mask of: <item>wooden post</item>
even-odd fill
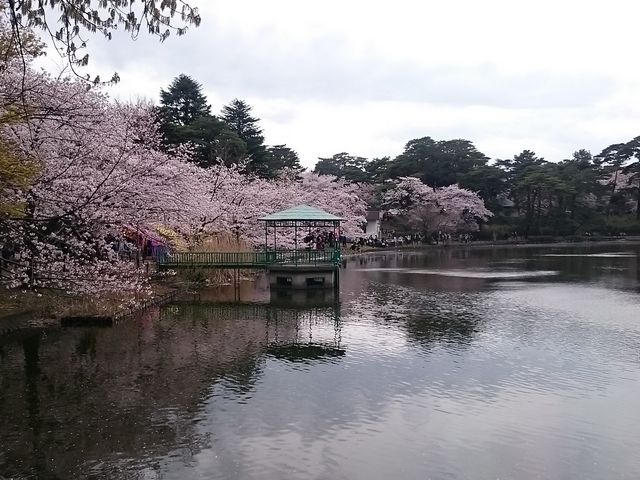
[[[269,222],[265,221],[265,243],[264,247],[265,259],[265,263],[267,263],[268,253],[268,223]]]
[[[239,269],[235,267],[234,272],[234,301],[239,303],[240,299],[240,288]]]

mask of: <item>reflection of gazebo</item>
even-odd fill
[[[253,329],[265,329],[258,344],[263,345],[263,352],[273,357],[293,362],[331,361],[332,357],[343,357],[347,351],[342,345],[342,326],[339,303],[335,302],[319,307],[309,305],[299,306],[284,304],[277,306],[272,302],[268,304],[254,303],[197,301],[176,300],[172,302],[171,307],[161,309],[160,314],[162,320],[174,320],[178,318],[193,318],[199,321],[215,319],[216,322],[256,322]]]
[[[266,350],[267,354],[279,359],[284,359],[293,362],[300,362],[307,363],[316,360],[322,360],[326,361],[327,358],[344,356],[346,352],[345,349],[329,345],[318,343],[304,343],[302,344],[292,343],[290,344],[277,344],[268,346]]]
[[[337,271],[341,259],[339,236],[340,224],[343,219],[320,209],[306,205],[300,205],[268,215],[259,219],[265,223],[265,256],[273,259],[269,267],[271,286],[302,288],[330,286],[337,286],[338,275]],[[294,250],[278,249],[278,229],[284,229],[293,230],[294,244]],[[308,242],[311,237],[313,240],[308,248],[299,249],[299,237],[302,233]],[[269,242],[270,238],[274,239],[270,246]]]

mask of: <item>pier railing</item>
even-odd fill
[[[298,266],[311,265],[315,266],[326,265],[338,266],[341,259],[341,251],[335,248],[330,250],[286,250],[243,252],[184,252],[164,253],[156,258],[159,267],[164,269],[187,268],[267,268],[272,265],[287,265]]]

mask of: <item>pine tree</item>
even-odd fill
[[[258,125],[259,119],[251,116],[251,111],[252,107],[242,100],[234,99],[230,104],[223,107],[221,116],[231,130],[237,134],[246,144],[249,161],[247,165],[247,173],[253,173],[264,178],[274,177],[275,173],[270,165],[270,156],[269,152],[264,144],[264,139],[261,128]]]
[[[300,163],[298,155],[295,151],[283,144],[284,145],[276,145],[268,148],[268,152],[270,157],[269,165],[269,169],[275,176],[279,172],[285,169],[289,169],[296,173],[301,173],[304,169]]]
[[[254,137],[259,137],[263,142],[262,131],[258,126],[259,119],[251,116],[252,107],[242,100],[234,99],[230,104],[223,107],[222,113],[222,117],[229,127],[237,133],[243,139]]]
[[[228,165],[240,163],[247,157],[247,147],[245,142],[220,119],[210,114],[210,108],[204,95],[200,84],[188,76],[183,74],[174,79],[167,90],[161,90],[161,105],[157,110],[165,145],[169,147],[184,144],[190,144],[193,148],[193,159],[195,163],[205,168],[222,163]]]
[[[208,115],[197,119],[189,125],[181,128],[182,137],[194,146],[195,159],[199,165],[206,168],[214,165],[221,164],[228,166],[240,163],[246,158],[247,151],[245,142],[239,138],[237,134],[229,129],[225,122],[214,116]]]
[[[164,121],[176,125],[188,125],[200,117],[206,116],[210,114],[210,108],[202,91],[202,86],[191,78],[185,74],[181,74],[173,80],[167,91],[161,89],[161,106],[160,111]]]

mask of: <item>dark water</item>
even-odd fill
[[[584,248],[433,250],[423,253],[380,253],[349,260],[341,277],[341,301],[336,305],[329,296],[278,298],[273,306],[214,304],[204,294],[199,303],[181,301],[110,328],[77,328],[0,340],[0,478],[194,479],[640,479],[640,248],[628,243]],[[265,300],[267,292],[241,292],[248,300]]]

